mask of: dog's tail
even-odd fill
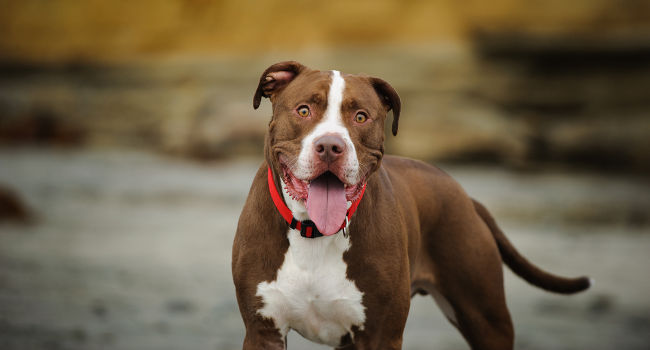
[[[566,294],[576,293],[585,290],[591,286],[591,281],[588,277],[568,278],[557,276],[543,270],[534,265],[530,262],[517,251],[497,225],[494,219],[483,205],[477,201],[473,200],[475,209],[490,229],[497,243],[503,262],[516,274],[531,284],[538,287],[551,292]]]

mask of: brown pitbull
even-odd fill
[[[265,160],[255,177],[240,218],[233,247],[232,270],[240,311],[246,327],[243,349],[286,349],[286,334],[291,328],[312,341],[342,349],[400,349],[411,298],[416,293],[431,294],[450,322],[456,326],[473,349],[513,349],[513,328],[504,297],[501,261],[529,283],[549,291],[570,294],[590,287],[590,280],[584,277],[572,279],[555,276],[536,267],[518,253],[497,226],[485,207],[468,196],[457,182],[438,168],[416,160],[384,155],[384,124],[388,111],[393,111],[392,134],[397,134],[401,101],[394,89],[381,79],[360,75],[345,75],[335,71],[312,70],[296,62],[283,62],[271,66],[262,74],[253,101],[256,109],[264,96],[271,99],[273,111],[265,141]]]

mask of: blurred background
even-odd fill
[[[521,252],[542,267],[564,275],[591,275],[597,282],[590,291],[570,297],[549,294],[529,286],[506,269],[506,293],[516,329],[516,349],[650,349],[650,127],[650,3],[646,0],[558,0],[310,1],[196,0],[86,1],[0,0],[0,349],[239,349],[244,335],[230,275],[230,252],[239,213],[262,155],[262,141],[270,115],[269,102],[254,112],[251,100],[261,71],[275,62],[295,59],[311,67],[378,76],[390,82],[401,96],[403,108],[398,137],[387,136],[386,151],[435,163],[456,178],[469,194],[485,203]],[[405,334],[404,349],[467,349],[461,337],[428,297],[415,297]],[[289,349],[324,349],[290,334]]]

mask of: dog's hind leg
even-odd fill
[[[509,314],[504,304],[499,305],[499,303],[487,306],[480,300],[473,301],[469,300],[463,301],[457,301],[458,298],[448,297],[438,290],[432,283],[421,281],[414,283],[412,294],[431,295],[436,303],[450,323],[456,327],[470,345],[472,349],[513,349],[513,328]]]
[[[433,279],[420,279],[412,284],[412,294],[431,295],[436,303],[450,323],[456,327],[473,349],[512,349],[514,335],[512,323],[503,296],[503,291],[493,290],[487,290],[491,287],[476,288],[477,293],[466,294],[443,292]],[[449,283],[444,285],[449,288]]]
[[[454,305],[455,325],[470,345],[472,349],[485,349],[492,350],[513,349],[514,343],[514,331],[510,317],[505,305],[497,305],[487,306],[483,304],[477,305],[479,302],[472,304],[471,302],[465,301]]]
[[[513,326],[506,304],[503,283],[503,269],[500,255],[493,237],[488,228],[478,215],[468,209],[473,209],[469,200],[458,202],[459,207],[448,207],[448,214],[434,227],[422,235],[422,242],[413,274],[413,291],[423,290],[432,295],[448,319],[460,332],[473,349],[512,349],[514,336]],[[460,210],[471,215],[460,215],[454,210]]]

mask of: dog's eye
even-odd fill
[[[355,122],[359,123],[363,123],[367,120],[367,116],[364,113],[360,112],[356,114],[355,119],[354,117]]]
[[[304,106],[300,106],[297,110],[298,115],[305,118],[310,116],[310,111],[309,107],[302,105]]]

